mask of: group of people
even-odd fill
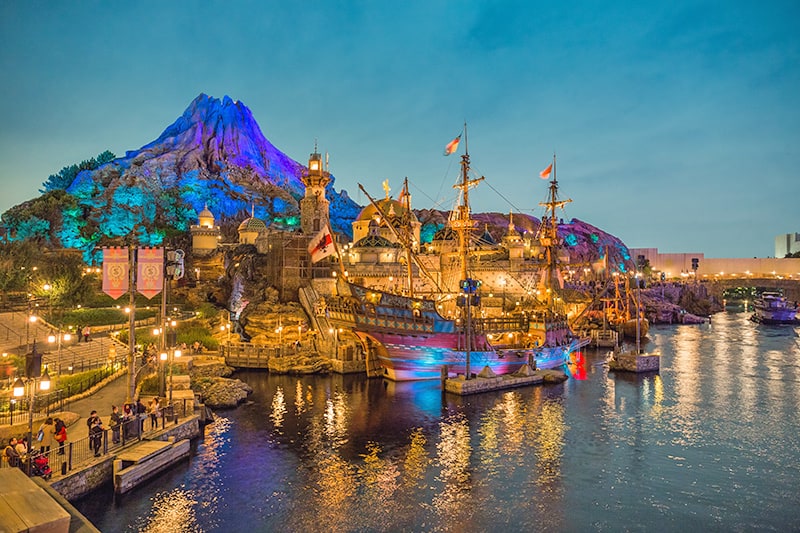
[[[58,444],[58,454],[63,456],[66,441],[67,443],[67,427],[63,420],[57,417],[47,417],[40,427],[36,435],[32,436],[34,443],[30,444],[26,436],[19,438],[11,437],[8,444],[3,451],[3,460],[8,462],[10,466],[22,466],[29,456],[37,452],[41,454],[49,453],[56,443]]]
[[[105,430],[110,428],[112,444],[121,443],[123,432],[125,438],[134,438],[143,432],[146,418],[150,420],[150,429],[156,429],[162,413],[162,406],[158,397],[153,397],[146,407],[139,398],[134,402],[124,404],[122,413],[117,405],[112,405],[109,420],[109,428],[105,427],[97,411],[93,409],[86,421],[89,438],[89,449],[93,452],[95,457],[99,457]],[[2,452],[2,460],[12,466],[23,466],[32,451],[47,454],[57,445],[59,455],[63,455],[67,438],[67,426],[61,418],[48,416],[33,436],[33,447],[28,444],[27,437],[11,437]]]
[[[90,340],[91,329],[89,325],[81,327],[82,326],[77,326],[76,330],[77,334],[78,341],[79,343],[83,337],[84,342],[89,342]]]

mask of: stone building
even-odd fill
[[[190,231],[192,239],[192,251],[193,255],[201,257],[210,255],[214,253],[218,247],[221,236],[220,227],[216,225],[215,217],[206,205],[202,211],[198,214],[198,224],[190,226]]]

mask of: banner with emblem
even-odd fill
[[[102,291],[114,299],[118,298],[127,292],[129,288],[129,261],[127,248],[112,247],[103,249],[103,272]]]
[[[148,299],[152,298],[160,293],[163,287],[164,261],[164,253],[163,248],[139,248],[137,252],[137,278],[136,283],[137,291]]]

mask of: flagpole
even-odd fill
[[[340,270],[340,273],[343,278],[346,278],[342,257],[339,250],[334,237],[334,234],[330,225],[329,221],[326,221],[326,225],[327,229],[331,236],[331,242],[334,248],[334,252],[338,258],[338,262]]]

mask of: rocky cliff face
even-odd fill
[[[607,267],[614,271],[629,271],[634,267],[627,247],[620,239],[586,222],[574,218],[570,221],[560,223],[558,227],[559,235],[564,243],[564,250],[569,256],[569,262],[573,264],[595,264],[596,272],[600,267],[600,260],[608,257]],[[471,216],[477,222],[476,231],[479,236],[486,228],[497,243],[508,232],[509,214],[493,213],[476,213]],[[428,242],[436,231],[444,227],[447,221],[448,213],[443,211],[422,209],[415,212],[422,225],[421,238],[422,242]],[[513,214],[514,228],[521,234],[528,233],[535,234],[540,224],[540,219],[526,214]]]

